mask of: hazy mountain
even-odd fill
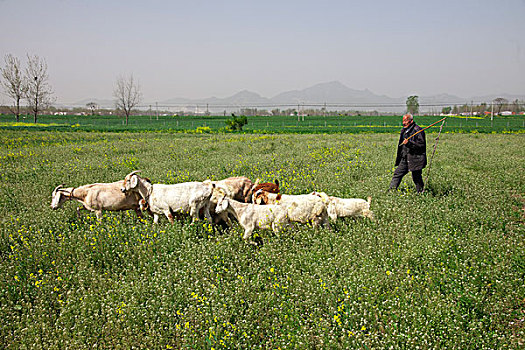
[[[475,102],[473,103],[479,102],[478,103],[482,102],[486,102],[489,103],[495,99],[501,97],[506,99],[510,102],[512,102],[516,100],[523,101],[525,100],[525,94],[520,95],[512,94],[507,94],[503,93],[501,94],[497,94],[481,96],[476,96],[466,100],[469,101],[471,100]]]
[[[389,104],[398,103],[399,99],[393,98],[383,95],[377,95],[368,90],[358,90],[352,89],[337,81],[317,84],[311,87],[301,90],[294,90],[281,93],[273,97],[271,101],[275,103],[307,103],[321,104],[325,103],[332,104]]]
[[[267,98],[261,96],[255,92],[251,92],[247,90],[244,90],[229,97],[223,98],[212,97],[203,99],[193,99],[175,98],[159,102],[159,104],[164,105],[176,104],[201,105],[208,104],[212,106],[215,105],[222,105],[220,106],[229,105],[252,105],[271,104],[271,101]]]
[[[115,106],[115,100],[103,99],[93,98],[91,99],[84,99],[76,102],[72,104],[73,106],[78,107],[86,107],[87,104],[93,102],[97,104],[100,108],[114,108]],[[65,103],[64,103],[64,105],[69,105]]]
[[[270,98],[264,97],[254,92],[243,90],[231,96],[223,98],[212,97],[199,99],[173,98],[158,102],[159,107],[164,108],[169,105],[171,109],[190,109],[194,108],[203,109],[209,104],[209,111],[228,110],[237,110],[244,107],[254,107],[263,109],[286,108],[282,105],[288,105],[292,108],[297,105],[314,105],[318,108],[322,107],[324,103],[329,104],[339,104],[343,106],[328,106],[329,109],[349,109],[391,111],[399,111],[404,109],[407,96],[391,97],[384,95],[378,95],[367,89],[363,90],[352,89],[337,81],[317,84],[301,90],[294,90],[282,92]],[[476,104],[483,102],[489,103],[497,97],[502,97],[511,102],[517,99],[521,101],[525,100],[525,95],[497,94],[465,98],[443,93],[429,96],[419,96],[421,111],[439,108],[446,105],[469,104],[471,100]],[[114,101],[106,99],[84,99],[72,105],[82,107],[93,101],[103,108],[114,108]],[[141,107],[150,105],[155,109],[156,102],[142,102]]]
[[[421,105],[436,104],[458,104],[463,103],[467,100],[465,99],[457,96],[444,93],[441,94],[429,96],[420,96],[419,98],[419,102]]]

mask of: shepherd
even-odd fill
[[[410,171],[412,174],[412,179],[416,186],[416,193],[422,193],[424,189],[424,184],[422,176],[422,170],[427,165],[426,148],[426,137],[423,129],[415,123],[412,114],[408,113],[403,116],[402,122],[403,127],[400,133],[395,164],[396,168],[388,190],[397,189],[403,177]]]

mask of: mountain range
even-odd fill
[[[395,98],[384,95],[378,95],[367,89],[363,90],[352,89],[337,81],[321,83],[301,90],[286,91],[270,98],[264,97],[254,92],[244,90],[225,98],[212,97],[199,99],[173,98],[156,102],[141,102],[141,109],[149,105],[153,107],[158,103],[159,108],[164,109],[168,107],[173,110],[193,110],[198,107],[202,110],[207,108],[211,111],[236,110],[240,108],[248,108],[271,109],[278,108],[282,109],[300,107],[321,109],[326,103],[328,109],[349,110],[362,110],[395,111],[404,109],[407,96]],[[419,96],[420,110],[439,109],[443,106],[459,104],[468,104],[472,101],[476,104],[484,102],[488,104],[497,97],[502,97],[511,102],[517,99],[521,101],[525,100],[525,95],[498,94],[481,96],[474,96],[466,98],[444,93],[430,96]],[[113,100],[86,99],[73,104],[79,106],[84,106],[90,102],[94,102],[103,108],[111,108],[115,105]]]

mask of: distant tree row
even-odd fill
[[[21,102],[25,100],[26,104],[34,118],[34,122],[37,122],[39,113],[43,110],[49,108],[55,100],[53,90],[49,82],[48,67],[45,59],[35,55],[31,56],[27,54],[27,61],[24,69],[19,58],[16,57],[11,54],[7,54],[4,58],[4,66],[0,68],[1,76],[0,83],[4,90],[5,94],[13,101],[9,108],[10,112],[15,115],[16,122],[20,122],[21,107]],[[116,109],[124,114],[126,125],[128,124],[129,117],[133,109],[140,103],[142,96],[139,85],[134,78],[132,74],[128,76],[119,76],[116,82],[116,86],[114,90],[115,103]],[[90,110],[93,115],[98,106],[93,102],[86,105]]]
[[[484,103],[473,105],[475,104],[467,104],[443,107],[441,112],[444,114],[457,114],[464,113],[482,115],[486,112],[494,112],[494,114],[499,114],[505,111],[513,112],[513,113],[517,114],[525,111],[525,104],[522,100],[521,102],[517,99],[511,102],[504,98],[499,97],[493,100],[491,104]]]
[[[46,108],[54,102],[53,91],[49,83],[49,78],[46,61],[37,56],[33,56],[27,55],[27,63],[24,70],[19,59],[8,53],[4,58],[5,66],[1,70],[1,83],[7,96],[13,100],[11,111],[15,116],[18,123],[20,116],[20,102],[25,99],[30,110],[34,117],[34,122],[37,122],[38,115],[41,110]]]
[[[39,115],[44,109],[49,109],[55,100],[53,91],[50,85],[46,60],[35,55],[27,55],[27,61],[24,67],[19,59],[8,53],[4,58],[4,66],[1,70],[0,82],[7,96],[11,99],[12,103],[9,107],[10,113],[14,114],[17,122],[19,121],[22,108],[21,101],[26,100],[26,107],[33,116],[36,124]],[[140,85],[132,75],[117,77],[113,95],[117,112],[123,116],[127,125],[133,110],[138,106],[142,99]],[[243,116],[270,115],[292,115],[300,118],[309,115],[341,116],[356,115],[379,115],[379,111],[335,111],[324,108],[319,109],[305,108],[298,107],[297,109],[274,109],[270,111],[253,108],[244,108],[240,111]],[[501,97],[493,100],[491,106],[484,103],[475,106],[469,105],[442,107],[442,113],[447,114],[471,113],[482,114],[493,109],[495,114],[500,114],[503,110],[518,113],[525,111],[524,103],[517,100],[511,102]],[[406,105],[406,111],[415,115],[419,113],[420,104],[418,95],[407,96]],[[98,108],[96,103],[90,102],[85,106],[93,116]]]

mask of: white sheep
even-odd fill
[[[279,205],[259,205],[247,203],[242,203],[232,199],[222,196],[218,201],[215,211],[219,214],[225,212],[229,213],[235,217],[244,230],[243,240],[249,240],[255,228],[266,229],[271,229],[275,232],[279,232],[283,226],[288,225],[290,221],[288,218],[286,209]]]
[[[333,221],[337,221],[337,218],[354,217],[365,217],[374,220],[374,213],[370,210],[371,198],[370,196],[366,200],[358,198],[342,198],[330,196],[323,192],[312,192],[312,194],[320,197],[324,201],[328,208],[328,214]]]
[[[204,209],[204,216],[211,222],[212,219],[209,210],[209,200],[211,196],[214,185],[210,182],[188,182],[170,185],[162,184],[154,184],[136,174],[139,171],[134,171],[126,176],[120,191],[125,193],[130,192],[136,192],[145,200],[141,202],[141,207],[146,207],[150,210],[154,217],[154,223],[157,223],[160,214],[164,214],[172,224],[174,221],[174,214],[178,213],[189,214],[194,220],[198,219],[200,210]]]
[[[313,227],[317,227],[320,225],[329,227],[327,207],[323,200],[317,196],[311,194],[295,195],[288,195],[271,193],[266,191],[259,190],[254,195],[254,202],[257,204],[278,204],[286,208],[290,220],[294,222],[305,223],[311,223]]]

